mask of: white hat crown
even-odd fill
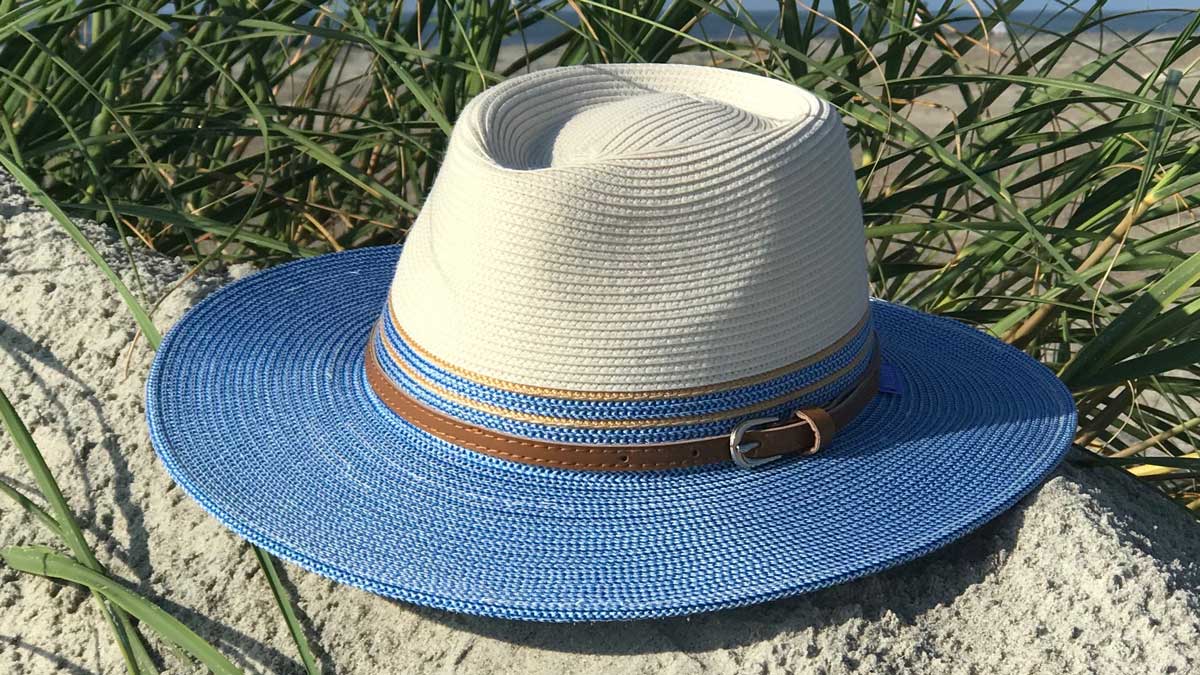
[[[437,180],[405,244],[390,293],[390,312],[408,341],[434,362],[481,381],[580,392],[643,392],[715,386],[776,371],[815,356],[861,325],[868,306],[864,236],[859,201],[844,129],[833,107],[810,93],[784,82],[732,71],[694,66],[644,64],[561,68],[512,79],[479,95],[462,111]]]

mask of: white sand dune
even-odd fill
[[[880,575],[796,599],[693,618],[619,624],[559,626],[471,618],[404,605],[339,585],[290,565],[283,567],[325,671],[342,673],[719,673],[1188,673],[1200,666],[1200,529],[1184,511],[1120,473],[1067,465],[1007,515],[933,556]],[[297,672],[294,650],[250,550],[175,487],[154,456],[143,421],[142,391],[151,353],[108,283],[48,215],[0,176],[0,384],[23,415],[98,552],[117,577],[182,620],[251,672]],[[0,673],[121,673],[124,668],[105,626],[82,590],[0,569]],[[156,323],[165,328],[202,295],[246,269],[198,275],[183,283],[157,309]],[[181,263],[137,250],[134,257],[148,297],[155,300],[187,271]],[[0,502],[0,544],[54,544],[47,534],[7,502]],[[0,441],[0,476],[34,496],[37,491],[13,445]],[[123,249],[94,224],[80,223],[110,262],[134,284]],[[166,668],[190,673],[165,650]]]

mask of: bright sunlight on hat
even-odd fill
[[[1075,404],[1055,375],[1023,353],[967,326],[869,297],[863,225],[850,152],[837,110],[811,93],[779,81],[710,67],[648,64],[559,68],[511,79],[480,94],[461,112],[436,183],[404,245],[331,254],[270,269],[216,291],[178,323],[159,349],[147,388],[147,413],[155,448],[178,483],[226,526],[266,550],[332,579],[417,604],[481,615],[545,621],[618,620],[709,611],[794,595],[876,572],[928,553],[1000,514],[1041,480],[1066,451],[1075,428]]]

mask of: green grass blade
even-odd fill
[[[374,196],[382,196],[401,208],[415,214],[419,209],[372,178],[362,173],[353,166],[325,148],[315,143],[301,133],[282,125],[273,125],[274,130],[294,141],[298,146],[303,148],[315,159],[333,171],[341,175],[361,189]]]
[[[408,89],[411,95],[417,100],[428,115],[441,129],[448,136],[452,129],[452,124],[443,111],[437,104],[429,87],[421,82],[395,59],[391,56],[389,48],[380,40],[374,37],[370,30],[362,30],[361,35],[371,46],[379,56]],[[367,22],[357,8],[349,7],[350,11],[361,28],[365,28]],[[396,36],[397,40],[403,39]]]
[[[61,537],[76,558],[89,568],[99,572],[103,570],[83,535],[53,475],[31,435],[4,392],[0,389],[0,418],[33,476],[53,515],[45,514],[56,525]],[[107,619],[118,641],[130,673],[157,672],[149,653],[138,634],[136,628],[124,613],[115,608],[111,610],[97,597],[100,611]]]
[[[49,549],[38,547],[7,547],[0,550],[0,557],[8,566],[22,572],[81,584],[104,597],[156,631],[162,638],[180,647],[198,660],[213,673],[220,675],[238,675],[242,672],[210,644],[179,621],[149,601],[133,593],[106,575],[82,565]]]
[[[1084,388],[1117,384],[1163,374],[1173,370],[1189,368],[1200,362],[1200,340],[1195,340],[1139,357],[1120,362],[1104,368],[1085,377],[1079,377],[1072,380],[1072,385],[1077,388]]]
[[[40,522],[53,534],[61,539],[65,538],[61,528],[56,520],[48,513],[38,505],[4,481],[0,479],[0,492],[7,496],[32,517]]]
[[[34,200],[51,214],[114,286],[145,336],[152,346],[156,348],[161,341],[161,336],[146,311],[123,282],[69,217],[63,211],[20,166],[4,153],[0,153],[0,165],[21,184]]]
[[[320,254],[320,251],[300,248],[293,244],[249,231],[242,231],[233,226],[201,216],[182,214],[158,207],[116,202],[110,206],[117,214],[144,218],[218,236],[231,238],[233,240],[264,249],[285,253],[298,258],[306,258]],[[63,202],[62,206],[73,211],[86,212],[102,212],[108,210],[106,205]]]
[[[319,672],[315,658],[308,643],[304,630],[297,617],[291,603],[286,589],[283,585],[275,566],[272,556],[258,547],[250,545],[270,587],[278,607],[284,618],[305,668],[305,672],[309,675],[315,675]]]
[[[1092,455],[1084,463],[1091,464],[1125,467],[1137,465],[1148,465],[1168,467],[1180,469],[1200,469],[1200,459],[1181,457],[1111,457],[1113,458]]]
[[[1200,281],[1200,251],[1176,267],[1149,287],[1114,320],[1084,346],[1068,365],[1060,373],[1060,377],[1069,384],[1073,384],[1078,380],[1085,380],[1085,374],[1098,373],[1111,363],[1110,358],[1125,342],[1135,339],[1141,330],[1162,312],[1166,306]]]

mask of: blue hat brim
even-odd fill
[[[745,470],[728,464],[655,472],[580,472],[505,462],[437,439],[398,419],[378,402],[364,381],[362,358],[368,334],[383,308],[400,247],[382,247],[327,255],[279,266],[231,284],[200,302],[170,331],[156,354],[147,385],[147,416],[153,445],[175,481],[229,529],[279,557],[340,582],[416,604],[479,615],[542,621],[621,620],[687,614],[745,605],[799,594],[876,572],[931,552],[1000,514],[1038,483],[1060,460],[1075,432],[1075,405],[1065,386],[1041,364],[1014,348],[962,324],[876,300],[871,304],[884,362],[897,372],[902,391],[882,394],[820,454]]]

